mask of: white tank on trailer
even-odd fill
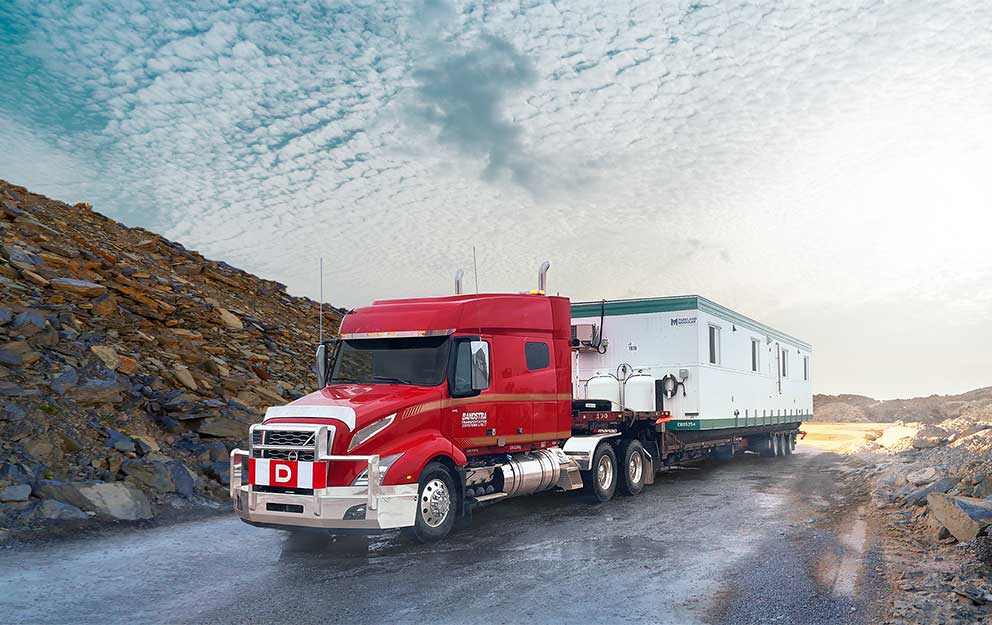
[[[626,380],[624,390],[624,404],[627,409],[640,412],[655,411],[655,378],[647,374],[639,374],[635,373]]]
[[[593,399],[608,400],[613,404],[615,409],[620,403],[620,384],[616,378],[609,374],[596,374],[587,381],[586,388],[586,399]]]

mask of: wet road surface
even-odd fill
[[[287,533],[255,528],[227,517],[45,546],[22,548],[0,554],[0,623],[485,623],[523,623],[798,624],[807,625],[868,623],[881,592],[873,539],[864,519],[861,496],[846,491],[837,478],[840,458],[799,448],[797,455],[776,460],[747,456],[663,474],[639,496],[595,505],[571,494],[547,494],[511,500],[477,511],[472,522],[441,543],[424,547],[396,535],[338,542],[291,539]]]

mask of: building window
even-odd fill
[[[803,379],[807,382],[809,379],[809,356],[803,356]]]
[[[712,364],[720,364],[720,328],[710,325],[708,329],[709,331],[709,362]]]
[[[760,364],[759,358],[760,348],[760,339],[751,339],[751,368],[752,372],[758,372]]]
[[[783,349],[781,352],[781,359],[782,377],[784,378],[788,376],[788,351]]]
[[[547,343],[531,342],[526,342],[525,347],[526,366],[528,370],[532,371],[547,368],[550,364],[550,355]]]

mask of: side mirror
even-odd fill
[[[488,344],[484,341],[470,341],[471,367],[471,387],[473,391],[480,391],[489,388],[489,373],[490,369],[489,350]]]
[[[328,367],[328,360],[327,345],[321,342],[316,351],[316,365],[317,383],[319,388],[322,389],[327,385]]]

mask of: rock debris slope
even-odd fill
[[[286,294],[284,286],[215,261],[140,228],[128,228],[79,203],[71,207],[0,180],[0,542],[21,531],[92,525],[102,520],[137,520],[225,497],[228,455],[268,405],[282,405],[313,388],[312,353],[317,340],[318,303]],[[343,311],[325,306],[325,329],[335,331]]]

